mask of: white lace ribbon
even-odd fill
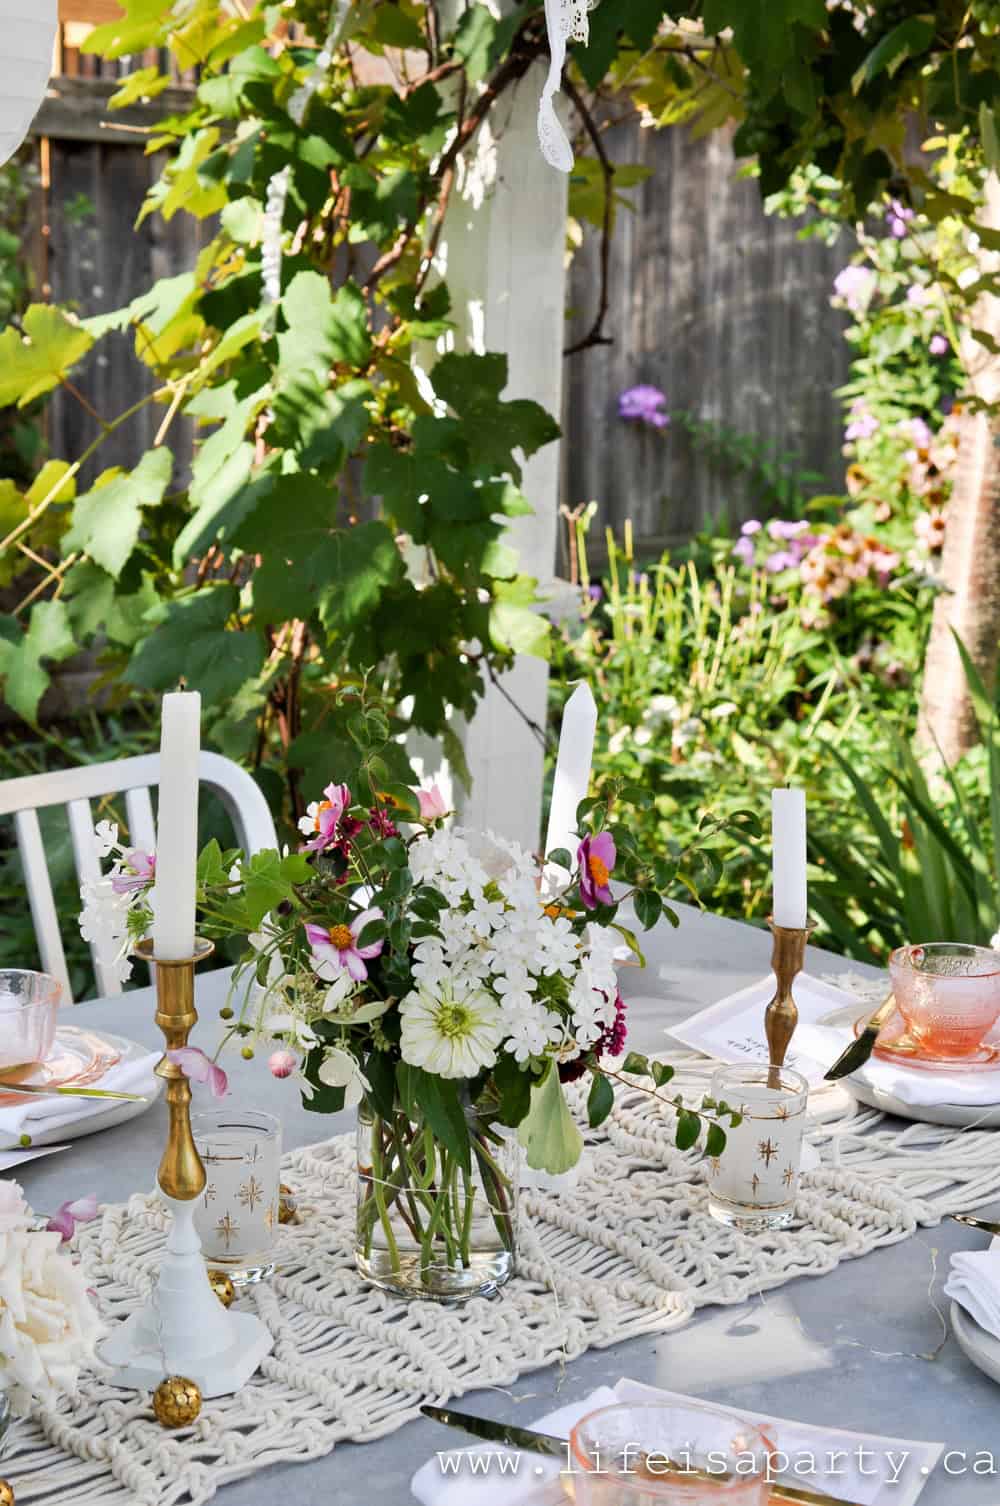
[[[573,169],[574,157],[570,143],[556,112],[554,101],[559,90],[569,41],[574,40],[586,44],[589,38],[588,13],[598,0],[545,0],[545,13],[550,52],[550,65],[540,98],[538,114],[538,136],[543,157],[550,166],[567,174]]]

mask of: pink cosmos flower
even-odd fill
[[[294,1053],[287,1049],[280,1049],[273,1052],[268,1061],[268,1067],[274,1078],[283,1079],[291,1075],[296,1070],[298,1061]]]
[[[868,304],[876,283],[876,274],[873,269],[858,265],[850,265],[837,274],[833,283],[835,296],[843,301],[852,312],[858,313]]]
[[[580,869],[580,895],[584,906],[589,909],[596,908],[599,903],[613,904],[613,895],[609,885],[609,878],[616,861],[616,847],[610,832],[603,831],[592,837],[586,837],[580,844],[577,851],[577,859]]]
[[[111,887],[116,894],[124,894],[137,892],[153,882],[155,878],[156,859],[155,854],[145,852],[139,849],[132,849],[125,853],[124,858],[125,871],[111,875]]]
[[[77,1224],[91,1221],[97,1217],[98,1208],[96,1196],[91,1193],[79,1199],[64,1202],[46,1224],[46,1231],[59,1232],[63,1243],[68,1243],[73,1237]]]
[[[312,839],[302,846],[305,852],[320,852],[337,841],[337,828],[344,813],[351,805],[351,792],[346,784],[330,784],[324,789],[324,801],[311,803],[307,808],[307,813],[299,822],[299,830]]]
[[[312,950],[316,975],[325,981],[334,982],[344,969],[354,981],[362,981],[369,975],[365,962],[380,955],[384,945],[382,938],[361,948],[357,944],[358,938],[371,921],[383,918],[380,909],[372,908],[361,913],[348,924],[342,924],[326,927],[309,923],[304,927]]]
[[[421,819],[429,821],[444,817],[447,813],[448,808],[441,792],[436,782],[431,785],[429,790],[417,790]]]
[[[193,1082],[207,1085],[212,1096],[219,1100],[228,1092],[228,1081],[226,1072],[208,1057],[200,1048],[190,1047],[173,1048],[166,1052],[167,1059],[179,1067],[186,1078]]]

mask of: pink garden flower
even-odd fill
[[[111,887],[116,894],[136,893],[154,881],[156,864],[155,854],[145,852],[139,849],[133,849],[126,852],[123,860],[124,870],[111,875]]]
[[[47,1221],[46,1230],[60,1233],[63,1243],[68,1243],[73,1237],[77,1224],[91,1221],[97,1217],[98,1208],[96,1196],[92,1193],[81,1198],[63,1203],[55,1214]]]
[[[286,1078],[294,1072],[298,1065],[298,1060],[295,1054],[287,1049],[278,1049],[268,1058],[268,1067],[271,1073],[275,1078],[282,1079]]]
[[[448,809],[445,800],[436,782],[431,785],[429,790],[417,790],[421,819],[428,821],[434,820],[446,816]]]
[[[854,313],[859,313],[865,308],[870,300],[876,284],[876,274],[873,269],[858,265],[849,265],[838,273],[834,280],[834,295],[840,300]]]
[[[351,803],[351,792],[346,784],[331,784],[324,789],[324,801],[311,803],[307,808],[307,814],[299,820],[299,831],[312,839],[305,843],[302,850],[308,852],[319,852],[336,842],[338,824]]]
[[[580,844],[577,851],[577,859],[580,869],[580,895],[584,906],[589,909],[596,908],[598,904],[613,904],[613,895],[608,881],[616,861],[616,849],[614,840],[609,832],[603,831],[592,837],[586,837]]]
[[[191,1047],[169,1049],[166,1054],[167,1059],[179,1067],[186,1078],[193,1082],[207,1085],[212,1096],[217,1099],[224,1097],[228,1090],[227,1074],[199,1048]]]
[[[382,919],[382,912],[375,907],[361,913],[348,924],[342,924],[326,927],[309,923],[304,927],[312,950],[315,970],[318,977],[329,982],[335,982],[342,971],[346,970],[352,979],[360,982],[369,976],[366,962],[380,955],[385,943],[380,939],[362,948],[357,945],[358,939],[370,921]]]
[[[936,333],[930,337],[929,349],[931,356],[940,356],[945,354],[949,349],[949,341],[942,333]]]

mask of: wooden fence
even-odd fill
[[[597,499],[602,523],[632,520],[639,540],[650,547],[684,538],[725,509],[736,520],[755,510],[755,486],[709,459],[677,423],[660,434],[623,423],[617,417],[617,397],[627,387],[646,381],[663,389],[671,406],[767,441],[840,486],[842,425],[834,390],[847,377],[843,317],[828,307],[831,283],[848,250],[798,240],[793,225],[763,215],[756,182],[738,178],[729,140],[717,132],[699,143],[679,128],[655,133],[628,123],[609,132],[609,147],[615,160],[646,163],[653,175],[629,195],[636,212],[619,211],[611,253],[607,328],[614,342],[569,357],[564,415],[563,496],[567,506]],[[46,297],[75,301],[88,315],[119,307],[159,278],[189,269],[208,231],[182,213],[166,224],[156,215],[132,229],[147,188],[160,172],[161,160],[144,156],[141,127],[181,105],[187,93],[183,81],[152,104],[106,115],[119,65],[102,64],[77,51],[84,24],[71,21],[72,5],[116,7],[115,0],[64,0],[60,55],[69,74],[56,77],[33,129],[40,144],[43,201],[36,261]],[[138,396],[142,374],[123,337],[92,355],[78,385],[100,414],[113,417]],[[598,236],[590,232],[571,269],[567,344],[580,336],[592,320],[600,288]],[[73,456],[93,435],[93,421],[79,404],[62,394],[50,405],[48,438],[52,454]],[[101,448],[101,466],[132,463],[152,441],[161,414],[146,410]],[[78,212],[88,200],[94,213]]]
[[[618,214],[610,260],[609,346],[596,346],[570,357],[565,407],[564,500],[570,507],[596,498],[601,519],[619,528],[629,518],[646,544],[677,542],[726,509],[733,520],[746,518],[755,506],[753,485],[709,461],[677,423],[661,433],[625,424],[617,418],[618,395],[639,382],[663,389],[671,406],[733,428],[799,456],[799,467],[818,470],[839,491],[843,473],[841,409],[832,394],[848,375],[843,315],[829,307],[832,279],[849,254],[846,238],[841,248],[797,239],[794,224],[764,215],[756,181],[739,178],[728,137],[718,132],[699,142],[678,127],[655,132],[630,124],[613,128],[607,144],[614,161],[641,163],[653,169],[649,180],[628,194],[636,212]],[[571,270],[569,339],[583,335],[597,307],[600,282],[598,237],[590,233]]]

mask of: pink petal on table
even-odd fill
[[[66,1211],[73,1217],[76,1222],[88,1222],[97,1217],[98,1209],[98,1202],[95,1194],[92,1193],[63,1205]]]
[[[47,1232],[56,1232],[60,1234],[62,1242],[69,1242],[73,1237],[75,1230],[75,1220],[73,1216],[68,1210],[68,1205],[64,1204],[56,1214],[50,1217],[45,1227]]]
[[[206,1084],[213,1097],[218,1098],[225,1096],[228,1086],[227,1076],[223,1069],[206,1056],[200,1048],[183,1047],[169,1050],[166,1054],[168,1060],[179,1066],[182,1072],[190,1081]]]

